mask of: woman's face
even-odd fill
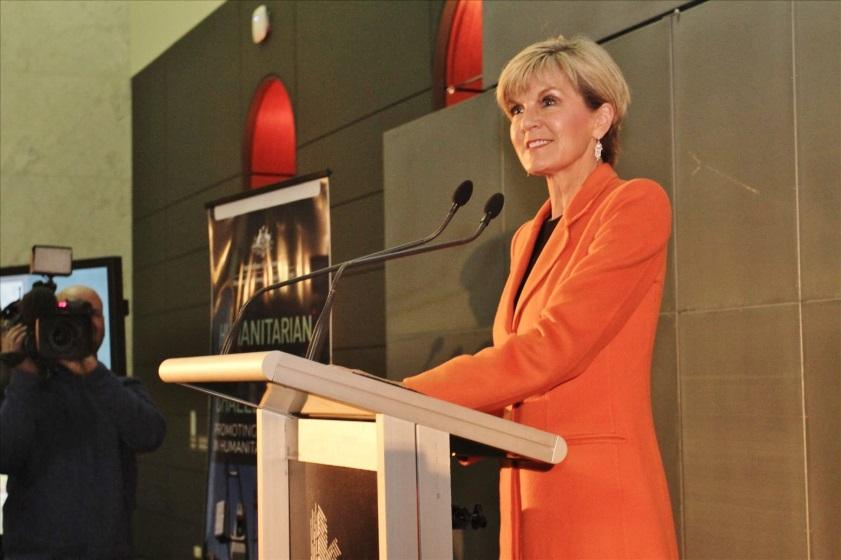
[[[607,129],[601,132],[604,122],[599,110],[591,110],[565,74],[559,68],[551,67],[532,78],[523,92],[511,98],[508,107],[511,141],[523,167],[531,175],[552,176],[565,170],[582,166],[591,167],[595,162],[594,149],[596,138],[600,138]]]

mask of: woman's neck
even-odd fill
[[[601,162],[594,159],[564,170],[562,172],[547,177],[547,185],[551,207],[551,219],[559,218],[564,212],[589,176]]]

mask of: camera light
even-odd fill
[[[52,276],[67,276],[71,274],[72,270],[72,249],[69,247],[64,247],[40,245],[34,245],[32,249],[30,264],[30,273],[35,274],[40,274]]]

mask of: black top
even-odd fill
[[[539,233],[536,239],[528,265],[522,279],[514,300],[514,306],[516,306],[524,286],[542,250],[545,246],[559,221],[560,217],[553,219],[547,219],[542,225]]]

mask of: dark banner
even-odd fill
[[[329,265],[330,251],[328,180],[323,175],[264,189],[208,204],[211,288],[211,353],[218,354],[239,309],[259,288],[299,276]],[[256,559],[256,417],[254,407],[260,400],[265,387],[261,382],[213,385],[213,390],[230,396],[231,400],[211,398],[209,441],[209,467],[206,527],[206,557],[221,560]],[[315,279],[296,283],[264,293],[250,304],[234,337],[232,353],[274,350],[304,356],[329,287],[329,277],[325,275]],[[329,363],[329,336],[321,357],[322,362]]]

